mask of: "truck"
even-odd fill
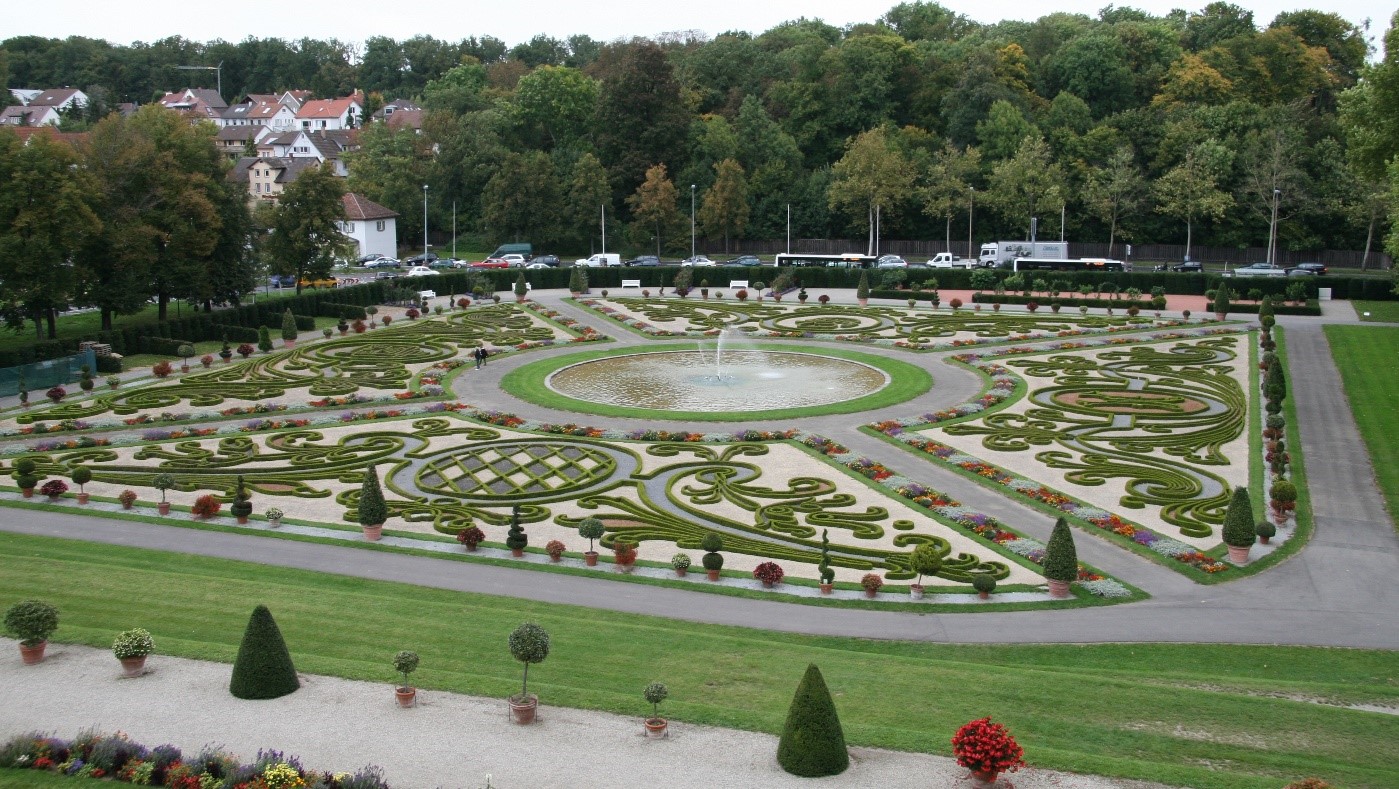
[[[491,253],[490,258],[504,258],[508,255],[519,255],[528,261],[532,256],[532,244],[528,243],[516,242],[518,243],[505,243],[497,247],[495,251]]]
[[[981,246],[978,262],[981,267],[1012,268],[1014,261],[1018,258],[1051,259],[1068,259],[1068,243],[1063,241],[995,241],[985,243]]]
[[[940,252],[926,262],[928,268],[972,268],[976,265],[976,261],[968,259],[963,259],[950,252]]]
[[[596,253],[587,258],[576,260],[574,265],[584,267],[598,267],[621,266],[622,264],[619,254],[613,253]]]

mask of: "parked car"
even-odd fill
[[[1174,272],[1201,272],[1203,269],[1202,263],[1193,261],[1187,261],[1182,263],[1173,265],[1169,269]]]
[[[452,258],[442,258],[426,264],[431,268],[436,269],[457,268],[459,261]]]
[[[1245,266],[1238,267],[1231,271],[1225,271],[1221,276],[1228,277],[1270,277],[1287,276],[1288,272],[1284,269],[1265,262],[1261,262]]]
[[[392,279],[400,277],[400,274],[394,271],[383,271],[375,273],[375,280],[383,280]]]
[[[560,259],[555,255],[539,255],[530,259],[530,268],[549,267],[556,267],[560,265]],[[534,264],[542,264],[537,266]]]
[[[1287,269],[1287,275],[1291,277],[1314,277],[1319,275],[1316,271],[1299,267]]]
[[[404,276],[409,277],[432,276],[438,275],[439,272],[427,266],[413,266],[406,272]]]
[[[624,265],[629,266],[657,266],[661,265],[661,261],[657,256],[651,255],[642,255],[627,261]]]
[[[1292,270],[1304,270],[1316,275],[1326,275],[1328,272],[1328,268],[1325,264],[1314,262],[1305,262],[1299,264]]]
[[[358,258],[357,261],[360,265],[364,265],[376,260],[384,259],[386,256],[380,253],[369,253]]]
[[[403,260],[404,264],[410,266],[428,265],[432,262],[438,260],[437,254],[432,252],[428,252],[423,254],[419,254]]]
[[[474,268],[483,269],[488,268],[492,269],[499,268],[509,268],[509,262],[501,258],[488,258],[482,261],[471,263],[469,267]]]
[[[523,267],[528,262],[524,256],[519,254],[505,254],[501,259],[505,260],[510,267],[515,268]]]
[[[723,262],[725,266],[762,266],[762,261],[756,255],[740,255]]]
[[[548,269],[553,267],[548,264],[536,261],[532,261],[525,265],[524,268],[533,270],[542,269]]]
[[[908,264],[903,258],[897,255],[890,254],[879,257],[876,262],[875,268],[882,269],[907,268]]]
[[[711,267],[717,266],[716,262],[703,255],[697,255],[681,261],[680,266]]]
[[[297,278],[293,275],[274,275],[269,276],[268,284],[271,288],[292,288],[296,286]]]
[[[398,268],[402,265],[400,261],[394,258],[386,257],[382,257],[365,263],[365,268]]]
[[[301,288],[333,288],[337,286],[339,282],[333,277],[328,276],[316,278],[301,278],[300,283]]]

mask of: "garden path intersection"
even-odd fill
[[[707,622],[809,634],[964,643],[1194,642],[1303,645],[1399,649],[1399,588],[1387,580],[1399,576],[1399,543],[1386,511],[1319,324],[1354,320],[1350,305],[1332,302],[1321,319],[1280,317],[1292,384],[1289,395],[1295,411],[1316,529],[1307,545],[1274,568],[1222,584],[1202,585],[1167,567],[1081,531],[1075,536],[1080,561],[1148,593],[1148,599],[1117,605],[1043,610],[949,613],[819,607],[767,599],[755,599],[477,563],[464,573],[460,561],[273,538],[243,531],[209,531],[76,514],[75,510],[8,509],[0,517],[0,530],[205,555],[441,588]],[[857,429],[883,414],[865,413],[723,423],[720,430],[795,428],[829,438],[908,477],[927,484],[1041,542],[1047,541],[1053,518],[947,469],[946,465]],[[508,394],[499,383],[510,372],[545,355],[577,351],[560,347],[503,355],[487,366],[458,376],[451,385],[458,400],[534,420],[630,430],[639,426],[634,418],[574,414],[524,402]],[[955,349],[915,354],[893,348],[862,344],[860,353],[912,362],[933,373],[931,390],[882,411],[900,415],[934,412],[975,398],[985,384],[964,366],[941,363]],[[535,291],[533,301],[613,338],[607,349],[639,347],[649,342],[557,292]],[[644,427],[685,433],[697,428],[693,422],[646,420]],[[770,343],[816,350],[831,344],[799,339],[772,339]],[[415,459],[407,474],[420,480],[425,461]],[[521,573],[531,573],[530,583],[520,583]],[[665,482],[647,483],[653,493]]]

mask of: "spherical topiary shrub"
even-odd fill
[[[52,605],[39,600],[25,600],[14,604],[6,612],[4,619],[5,631],[19,640],[23,646],[35,646],[45,641],[58,627],[58,609]]]
[[[777,759],[782,768],[792,774],[805,777],[816,777],[840,774],[848,768],[849,761],[839,717],[821,673],[812,663],[807,669],[794,695],[778,746]]]
[[[595,553],[594,546],[594,540],[602,537],[605,531],[605,527],[602,521],[596,518],[584,518],[579,524],[578,531],[580,536],[589,540],[588,553]]]
[[[1071,530],[1065,519],[1061,517],[1055,523],[1047,546],[1043,569],[1043,574],[1048,580],[1071,582],[1077,579],[1077,564],[1076,551]]]
[[[1226,545],[1241,548],[1251,547],[1256,541],[1250,496],[1246,488],[1236,487],[1225,515],[1222,533],[1222,538]]]
[[[233,669],[229,692],[239,699],[269,699],[281,697],[297,690],[300,684],[292,660],[280,630],[266,606],[257,605],[250,618]]]
[[[723,569],[724,558],[720,552],[723,547],[723,541],[721,536],[711,532],[701,539],[701,548],[707,552],[702,558],[702,566],[708,571],[718,571]]]
[[[537,624],[528,622],[522,624],[511,633],[508,640],[509,648],[513,657],[524,664],[524,668],[521,693],[511,699],[521,703],[528,702],[527,681],[529,665],[544,662],[550,651],[550,638],[548,632]]]
[[[994,591],[997,585],[996,579],[988,573],[978,573],[973,576],[972,583],[973,588],[978,592],[988,594]]]

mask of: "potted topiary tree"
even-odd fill
[[[1239,566],[1248,562],[1250,550],[1256,539],[1250,496],[1247,489],[1243,487],[1236,487],[1225,514],[1221,537],[1228,549],[1229,560]]]
[[[457,541],[463,545],[468,552],[475,552],[480,544],[485,538],[484,532],[477,526],[471,525],[457,533],[456,537]]]
[[[80,367],[80,377],[79,386],[84,391],[91,391],[95,385],[95,381],[91,370],[89,366],[85,364]]]
[[[862,307],[867,306],[870,291],[867,272],[862,271],[857,287],[856,292],[857,303]]]
[[[510,524],[505,542],[514,557],[522,557],[528,544],[528,536],[525,532],[520,520],[519,508],[517,504],[512,507]]]
[[[376,466],[372,465],[365,473],[360,492],[357,511],[358,521],[361,525],[365,539],[369,541],[377,541],[381,539],[383,525],[388,516],[388,510],[383,495],[378,476]]]
[[[269,609],[264,605],[257,605],[250,617],[233,666],[229,687],[231,695],[241,699],[258,700],[278,698],[299,690],[299,679],[287,645]]]
[[[626,539],[618,538],[613,541],[614,560],[616,568],[623,573],[629,573],[633,571],[637,555],[637,544]]]
[[[598,559],[598,554],[594,549],[594,540],[602,537],[605,530],[604,524],[597,518],[588,517],[579,522],[578,530],[579,536],[589,540],[589,547],[584,556],[587,566],[596,566]]]
[[[253,509],[250,496],[246,489],[242,475],[238,475],[236,488],[233,501],[230,508],[231,514],[235,516],[238,524],[247,524]]]
[[[526,622],[517,627],[510,635],[508,641],[510,651],[513,657],[524,664],[522,688],[521,693],[510,697],[509,702],[514,723],[525,725],[533,723],[536,717],[538,702],[538,697],[527,692],[528,665],[544,662],[550,652],[550,640],[548,632],[535,623]]]
[[[556,563],[561,561],[562,556],[566,549],[565,543],[558,540],[551,540],[545,544],[545,552],[550,557],[551,561]]]
[[[1263,545],[1268,545],[1270,540],[1276,533],[1276,528],[1272,522],[1265,519],[1255,524],[1254,531],[1258,538],[1259,543]]]
[[[668,725],[667,720],[659,716],[659,704],[668,697],[668,688],[660,682],[654,682],[647,685],[643,691],[643,697],[653,706],[652,715],[644,721],[645,731],[647,738],[665,738]]]
[[[723,547],[723,540],[719,534],[710,532],[701,539],[701,548],[707,552],[702,558],[702,564],[706,570],[708,580],[718,582],[724,562],[724,558],[720,552]]]
[[[1275,519],[1279,525],[1286,525],[1296,507],[1297,493],[1296,485],[1291,481],[1284,479],[1277,479],[1271,485],[1269,490],[1270,504]]]
[[[406,708],[415,706],[416,694],[416,689],[409,684],[409,675],[419,666],[420,658],[416,651],[404,650],[395,654],[393,661],[395,671],[402,675],[403,683],[396,688],[395,695],[400,706]]]
[[[924,595],[924,589],[921,578],[925,575],[935,575],[941,571],[943,563],[942,555],[933,543],[924,543],[917,546],[912,553],[910,564],[910,568],[919,575],[916,582],[910,586],[910,597],[915,600],[922,599]]]
[[[14,478],[24,498],[31,498],[40,478],[37,474],[37,464],[32,458],[24,457],[17,460],[14,465]]]
[[[273,348],[270,335],[270,329],[265,325],[261,325],[258,330],[258,337],[257,348],[264,353],[270,352]]]
[[[1230,290],[1226,283],[1221,282],[1215,290],[1213,297],[1212,306],[1214,312],[1217,320],[1221,321],[1225,320],[1231,307],[1230,298]]]
[[[79,488],[77,498],[79,505],[86,505],[89,500],[89,494],[85,492],[84,486],[92,480],[92,471],[87,465],[79,465],[72,468],[71,479]]]
[[[220,358],[224,361],[225,365],[230,362],[233,355],[233,352],[228,341],[226,333],[223,338],[222,345],[219,354]]]
[[[146,629],[136,628],[119,633],[113,643],[113,654],[122,664],[124,676],[130,678],[138,677],[146,673],[144,668],[147,657],[154,651],[153,637]]]
[[[990,594],[997,587],[997,582],[995,578],[987,573],[978,573],[973,576],[972,583],[973,588],[977,591],[980,599],[988,599]]]
[[[766,286],[766,283],[762,281],[755,281],[752,286],[756,302],[761,303],[763,299],[763,291]]]
[[[58,609],[45,602],[31,599],[17,602],[8,609],[5,615],[4,622],[6,633],[18,639],[22,660],[25,665],[37,664],[43,660],[48,637],[58,628]]]
[[[161,491],[161,500],[158,504],[158,511],[161,516],[168,515],[170,510],[170,504],[166,498],[166,492],[176,484],[174,477],[168,473],[162,473],[156,475],[152,480],[152,485],[156,488]]]
[[[518,276],[513,289],[517,303],[524,303],[529,290],[525,275],[522,271]]]
[[[568,289],[571,295],[576,298],[588,290],[588,280],[585,272],[582,267],[574,266],[570,274]]]
[[[820,594],[829,596],[833,590],[834,572],[829,563],[829,544],[827,530],[823,528],[822,536],[821,558],[818,568]]]
[[[868,573],[862,577],[860,582],[865,591],[867,597],[874,598],[885,583],[883,577],[876,573]]]
[[[182,358],[181,373],[187,373],[190,371],[190,366],[189,359],[195,355],[196,351],[193,345],[186,343],[178,346],[176,354]]]
[[[295,318],[290,308],[284,310],[281,321],[281,336],[285,348],[291,348],[295,346],[298,335],[298,329]]]
[[[1071,530],[1064,518],[1060,517],[1056,521],[1047,545],[1043,567],[1043,573],[1048,582],[1049,592],[1052,598],[1066,598],[1070,596],[1069,584],[1077,578],[1077,564],[1076,551]]]
[[[678,577],[686,577],[688,568],[693,564],[691,558],[687,553],[680,552],[673,555],[671,562],[672,567]]]

